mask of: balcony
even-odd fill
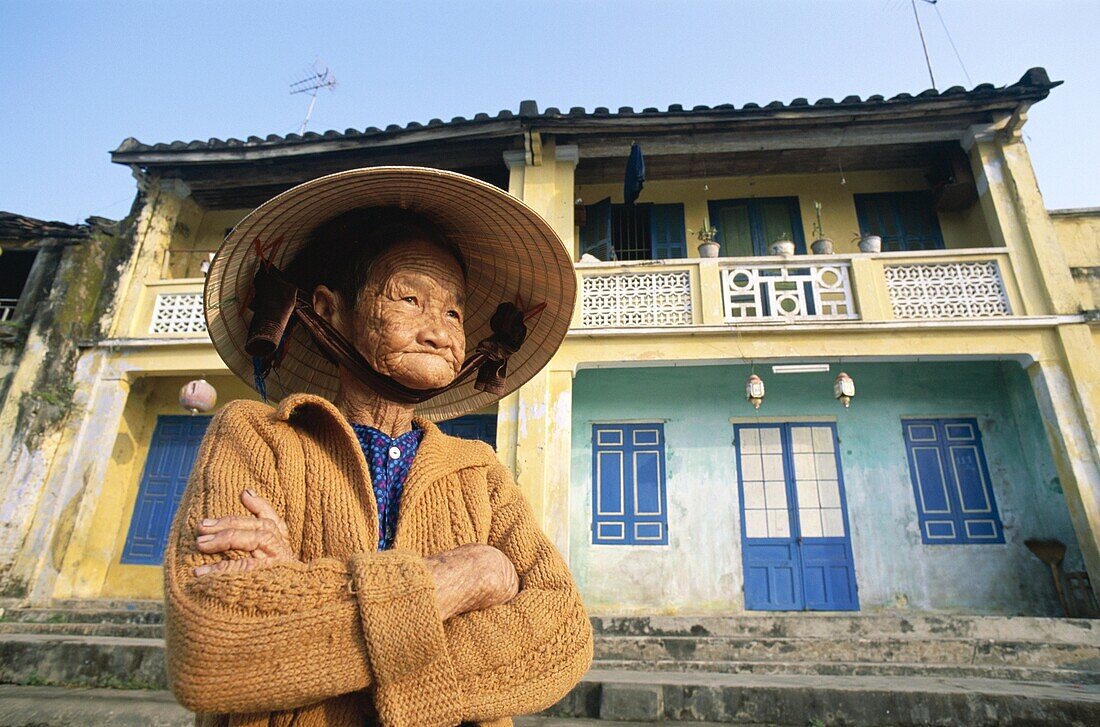
[[[943,251],[815,256],[695,259],[625,263],[578,263],[582,299],[571,327],[586,330],[658,329],[722,325],[797,325],[860,321],[951,321],[1004,318],[1021,314],[1023,309],[1008,253],[1002,248]]]
[[[1024,313],[1009,254],[1002,248],[964,250],[846,255],[701,259],[576,264],[581,297],[571,328],[578,330],[625,331],[645,329],[673,329],[705,326],[834,324],[839,322],[956,321],[1003,319]],[[124,336],[147,339],[206,340],[206,330],[202,307],[203,278],[159,280],[145,286],[143,299]]]

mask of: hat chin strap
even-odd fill
[[[475,389],[501,396],[506,394],[507,359],[519,350],[527,334],[524,313],[512,302],[502,302],[489,320],[493,335],[481,341],[450,384],[430,389],[416,389],[406,386],[373,368],[354,345],[316,312],[305,293],[287,281],[273,265],[262,262],[255,273],[253,298],[248,307],[254,312],[245,349],[254,358],[257,386],[266,399],[265,379],[282,358],[290,328],[296,320],[304,326],[327,358],[385,397],[397,402],[413,404],[420,403],[461,385],[476,372]]]

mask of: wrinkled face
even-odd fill
[[[317,296],[324,288],[319,288],[314,297],[319,312],[354,344],[374,369],[411,388],[426,389],[447,385],[453,381],[465,358],[464,310],[465,284],[461,267],[451,254],[427,241],[409,241],[397,244],[383,252],[373,263],[369,277],[352,309],[337,304],[331,318],[318,303]]]

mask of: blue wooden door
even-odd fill
[[[157,565],[162,562],[169,529],[188,479],[202,439],[210,420],[208,416],[158,416],[142,476],[127,538],[121,557],[121,563]]]
[[[455,418],[437,423],[443,433],[460,438],[484,441],[495,449],[496,445],[497,417],[492,414],[475,414]]]
[[[858,610],[858,598],[835,427],[828,423],[752,424],[734,426],[741,514],[745,601],[746,610]]]

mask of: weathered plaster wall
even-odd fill
[[[767,384],[767,396],[758,416],[780,420],[813,419],[837,422],[862,610],[868,611],[904,608],[962,613],[1055,615],[1058,608],[1048,570],[1022,544],[1029,537],[1057,537],[1069,546],[1068,569],[1081,569],[1079,550],[1027,376],[1014,362],[843,365],[857,383],[857,398],[847,412],[832,399],[831,384],[837,369],[827,374],[775,375],[764,365],[756,368]],[[755,419],[742,394],[748,366],[581,370],[574,381],[571,504],[571,565],[590,609],[597,614],[637,612],[729,613],[743,610],[740,528],[731,418]],[[928,546],[921,543],[901,427],[902,416],[966,416],[978,419],[1006,539],[1003,545]],[[591,423],[624,420],[665,421],[670,545],[666,547],[595,546],[591,544]]]
[[[56,493],[48,487],[55,456],[68,436],[66,429],[72,411],[79,410],[83,399],[74,381],[81,359],[80,341],[99,339],[109,322],[118,272],[133,248],[132,216],[116,227],[94,226],[89,241],[47,253],[59,256],[47,296],[36,307],[27,327],[21,352],[15,361],[0,415],[0,595],[25,596],[41,565],[41,555],[64,514]]]
[[[1070,210],[1052,211],[1050,216],[1061,248],[1064,252],[1072,273],[1078,298],[1083,310],[1100,310],[1100,207],[1086,210]]]
[[[813,200],[819,200],[823,206],[822,214],[824,231],[833,239],[836,253],[858,252],[858,246],[852,237],[859,229],[854,200],[854,194],[878,192],[914,191],[928,189],[924,170],[913,169],[882,172],[849,172],[844,174],[845,184],[840,184],[841,174],[777,175],[750,177],[647,181],[638,201],[657,203],[684,203],[686,230],[693,231],[702,226],[708,200],[761,197],[798,196],[806,244],[811,243],[814,218]],[[988,247],[993,245],[980,206],[976,204],[964,211],[938,214],[947,249]],[[588,205],[609,197],[615,202],[622,202],[622,184],[578,185],[576,194]],[[686,232],[689,257],[698,256],[693,232]]]
[[[54,593],[54,598],[160,598],[162,594],[162,572],[159,566],[131,565],[120,562],[154,428],[159,416],[184,414],[178,403],[179,390],[192,377],[147,377],[134,381],[122,413],[99,499],[95,506],[91,525],[84,538],[70,542]],[[257,399],[257,395],[236,377],[225,375],[208,377],[219,393],[218,409],[229,401],[240,398]]]

